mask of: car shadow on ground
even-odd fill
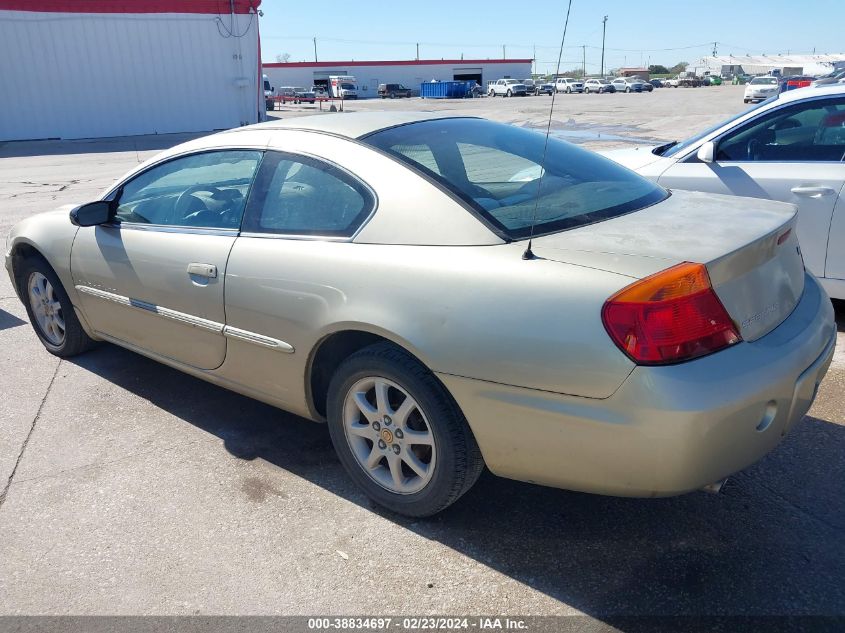
[[[698,492],[675,498],[646,500],[603,497],[551,489],[498,478],[487,472],[467,495],[437,517],[413,521],[376,508],[347,478],[333,451],[325,425],[316,424],[214,386],[117,347],[104,345],[72,362],[149,401],[173,415],[220,438],[232,455],[245,460],[260,458],[418,534],[441,543],[493,569],[592,616],[623,627],[619,617],[645,615],[682,615],[845,614],[845,552],[842,536],[845,525],[845,505],[840,485],[845,479],[845,426],[809,417],[767,458],[731,479],[719,496]]]
[[[0,308],[0,330],[21,326],[27,323],[10,313]]]
[[[0,158],[19,158],[24,157],[102,153],[134,151],[141,152],[168,149],[180,143],[213,133],[209,131],[196,133],[181,133],[146,135],[84,139],[52,139],[0,142]]]

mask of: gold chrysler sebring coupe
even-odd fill
[[[399,513],[420,517],[441,511],[470,488],[485,465],[500,476],[593,493],[643,497],[675,495],[717,483],[767,454],[808,410],[834,353],[835,331],[831,302],[805,269],[796,234],[794,206],[757,200],[666,190],[609,160],[529,130],[472,118],[402,113],[337,113],[236,129],[186,143],[158,155],[122,178],[94,202],[28,218],[14,227],[7,242],[5,264],[41,342],[58,357],[79,354],[104,339],[204,379],[316,421],[327,421],[334,448],[352,479],[375,501]]]

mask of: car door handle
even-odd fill
[[[187,272],[189,275],[209,278],[217,278],[217,265],[201,263],[190,263],[187,268]]]
[[[791,188],[791,192],[797,195],[816,198],[827,195],[834,194],[835,190],[831,188],[822,186],[808,186],[802,185]]]

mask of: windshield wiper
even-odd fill
[[[652,152],[656,155],[662,156],[667,150],[679,143],[680,142],[676,140],[659,146],[653,149]]]

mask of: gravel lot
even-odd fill
[[[376,509],[350,484],[334,456],[325,428],[196,380],[110,344],[70,361],[59,361],[41,348],[4,273],[0,287],[0,614],[584,614],[608,623],[623,615],[780,614],[845,615],[845,500],[845,309],[840,305],[840,350],[809,417],[766,459],[733,478],[718,497],[698,492],[674,499],[646,500],[605,498],[526,485],[486,475],[457,505],[432,520],[408,521]],[[139,161],[188,137],[170,135],[92,141],[0,143],[0,231],[4,236],[16,220],[63,203],[86,201]],[[556,99],[554,130],[593,147],[682,138],[743,108],[740,86],[657,90],[652,94],[561,95]],[[350,111],[385,108],[453,110],[524,125],[544,126],[551,97],[444,102],[418,99],[347,104]],[[291,107],[273,116],[297,116],[317,108]]]

